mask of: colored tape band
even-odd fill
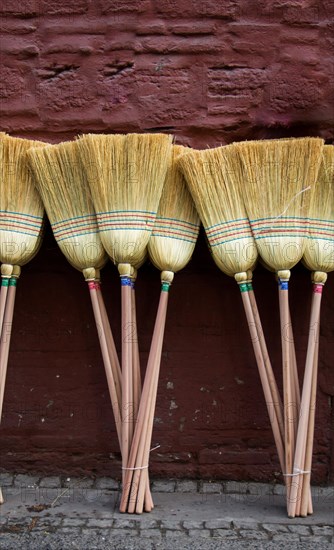
[[[161,291],[168,292],[169,292],[170,287],[170,283],[166,282],[163,282],[161,287]]]
[[[130,277],[126,276],[121,276],[121,286],[130,286],[130,287],[132,286],[132,282]]]
[[[13,286],[16,287],[17,285],[17,281],[16,277],[12,277],[9,282],[9,286]]]
[[[240,283],[239,286],[240,291],[243,292],[247,292],[249,291],[248,284],[249,283]]]
[[[248,291],[253,291],[253,288],[252,283],[248,282],[247,284],[246,282],[248,289]]]
[[[5,286],[8,287],[9,285],[9,279],[7,278],[2,278],[1,286]]]
[[[95,282],[95,288],[96,290],[100,290],[101,289],[101,285],[100,282],[96,281]]]
[[[95,290],[96,286],[95,288],[95,282],[93,281],[88,281],[88,286],[90,290]]]
[[[279,280],[279,284],[280,290],[288,290],[288,281],[283,281]]]
[[[316,293],[322,294],[323,289],[323,285],[318,283],[313,285],[313,292]]]

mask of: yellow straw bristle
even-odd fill
[[[172,157],[169,165],[156,219],[148,246],[149,255],[154,265],[161,271],[170,271],[175,273],[181,270],[189,261],[192,255],[197,239],[199,230],[200,222],[193,200],[189,192],[184,178],[176,162],[177,157],[188,149],[181,146],[174,145]]]
[[[243,194],[246,209],[259,252],[265,263],[274,271],[289,270],[301,259],[305,248],[308,229],[308,219],[312,189],[317,178],[324,141],[319,138],[300,138],[294,139],[252,141],[235,144],[239,153],[244,167],[245,180],[241,190]]]
[[[93,201],[96,211],[101,239],[108,254],[115,264],[122,264],[135,266],[141,264],[145,257],[147,246],[153,226],[171,153],[172,137],[164,134],[130,134],[125,136],[119,135],[86,135],[78,140],[82,162],[86,168]]]
[[[42,202],[35,188],[32,175],[28,165],[26,154],[27,150],[32,147],[44,148],[46,144],[42,142],[16,138],[1,133],[0,138],[1,147],[0,180],[0,260],[5,264],[22,266],[32,259],[40,247],[44,210]]]
[[[325,145],[323,151],[322,159],[317,180],[311,202],[309,218],[310,223],[309,228],[309,236],[307,240],[303,260],[307,267],[313,271],[329,272],[334,270],[334,169],[334,145]]]
[[[78,155],[78,147],[77,142],[67,142],[56,145],[51,145],[42,149],[31,149],[28,153],[29,160],[36,177],[36,184],[45,206],[57,243],[68,260],[76,269],[82,271],[88,268],[101,269],[105,263],[107,258],[98,233],[96,217],[87,182],[86,175]]]
[[[240,184],[243,180],[243,176],[240,161],[236,153],[235,144],[222,147],[200,151],[192,151],[183,155],[179,159],[179,164],[184,174],[207,235],[213,257],[219,268],[229,276],[234,276],[238,273],[244,273],[248,270],[252,270],[256,262],[257,254],[243,202]]]

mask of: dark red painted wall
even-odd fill
[[[213,146],[241,139],[305,135],[319,135],[332,142],[334,115],[333,24],[334,1],[273,0],[269,2],[199,0],[95,1],[4,0],[1,4],[1,128],[13,134],[56,142],[87,131],[171,131],[180,143],[198,147]],[[175,278],[171,293],[153,440],[162,446],[151,457],[152,473],[163,475],[215,477],[234,479],[273,479],[279,468],[237,285],[213,266],[202,235],[190,265]],[[3,419],[0,435],[1,468],[20,471],[37,470],[52,472],[120,475],[118,448],[101,357],[88,294],[82,275],[74,271],[62,256],[49,230],[40,254],[23,270],[18,292]],[[314,482],[325,482],[334,477],[334,409],[334,280],[331,276],[325,290],[322,318],[320,366],[314,476]],[[276,284],[271,274],[260,267],[255,272],[255,285],[274,366],[280,380],[280,343]],[[138,290],[139,335],[143,366],[147,358],[159,291],[159,273],[148,264],[139,271]],[[291,296],[297,351],[301,374],[305,358],[310,300],[309,273],[300,265],[292,271]],[[105,295],[118,347],[120,316],[119,283],[115,268],[110,265],[103,272]]]

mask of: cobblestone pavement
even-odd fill
[[[136,515],[120,514],[118,510],[120,491],[119,484],[111,478],[81,479],[2,474],[0,481],[6,502],[0,507],[0,549],[7,550],[17,549],[18,544],[25,549],[86,549],[139,549],[180,550],[256,548],[284,548],[294,546],[294,550],[313,548],[333,550],[334,498],[334,487],[313,488],[314,515],[303,518],[288,519],[285,511],[284,486],[254,483],[159,480],[152,483],[153,499],[156,507],[150,514]]]

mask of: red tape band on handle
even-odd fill
[[[318,293],[321,294],[323,290],[323,285],[321,284],[314,284],[313,287],[313,291],[314,293]]]

